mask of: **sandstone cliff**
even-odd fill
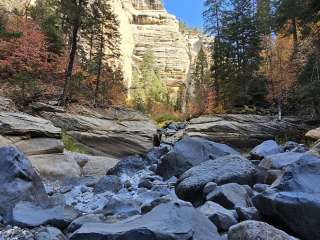
[[[118,15],[120,23],[120,30],[122,37],[122,43],[121,47],[122,53],[122,60],[125,78],[130,86],[132,79],[132,73],[134,68],[138,69],[139,64],[141,61],[145,52],[150,50],[153,51],[156,58],[156,66],[163,81],[171,88],[173,93],[178,91],[180,86],[188,87],[191,78],[192,64],[202,44],[207,43],[209,40],[200,34],[183,33],[179,31],[179,23],[175,16],[168,13],[160,0],[112,0],[114,11]]]

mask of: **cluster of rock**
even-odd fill
[[[297,237],[308,240],[320,238],[319,226],[320,198],[318,186],[320,182],[320,159],[304,146],[290,141],[282,146],[271,140],[264,142],[252,150],[247,158],[229,146],[203,139],[186,137],[172,146],[164,144],[154,148],[141,155],[134,155],[121,159],[114,167],[105,170],[105,175],[101,177],[93,176],[66,178],[58,184],[54,182],[43,182],[26,156],[15,147],[0,147],[0,224],[0,239],[60,240],[69,239],[75,240],[88,239],[126,239],[130,240],[145,239],[161,240],[166,239],[186,240],[190,239],[199,240],[276,239],[293,240]]]
[[[162,130],[165,141],[157,147],[152,147],[152,137],[156,129],[147,119],[136,112],[122,109],[102,109],[92,110],[81,107],[72,107],[69,112],[50,104],[36,103],[31,106],[30,112],[38,117],[16,111],[11,102],[7,99],[1,104],[4,111],[0,112],[0,129],[1,139],[0,156],[0,240],[26,239],[31,240],[74,240],[123,239],[132,240],[143,239],[162,240],[166,239],[177,240],[235,240],[278,239],[287,240],[304,239],[309,240],[320,239],[320,188],[320,170],[319,143],[311,149],[295,142],[288,142],[282,146],[273,140],[267,140],[255,147],[245,156],[228,145],[203,138],[185,136],[185,132],[191,125],[170,123]],[[62,129],[80,145],[97,156],[70,152],[65,150],[61,139]],[[210,128],[210,131],[226,131],[218,128]],[[258,121],[256,129],[262,132],[262,128]],[[233,122],[225,123],[229,128]],[[253,123],[246,128],[252,127]]]
[[[186,136],[201,137],[215,141],[225,143],[242,149],[245,148],[251,148],[268,139],[273,139],[277,137],[282,138],[296,139],[298,140],[304,137],[304,134],[309,130],[309,126],[300,119],[292,117],[286,117],[279,121],[276,116],[265,116],[249,114],[220,114],[222,115],[206,116],[202,116],[191,120],[185,131]]]
[[[0,98],[0,147],[3,146],[13,145],[26,154],[41,176],[47,179],[61,179],[66,176],[73,177],[77,177],[89,175],[94,176],[100,176],[105,174],[106,169],[112,168],[122,157],[134,154],[142,154],[153,146],[153,135],[156,134],[156,127],[152,122],[141,114],[128,109],[116,108],[97,110],[96,111],[80,107],[75,107],[71,113],[53,105],[42,103],[33,103],[30,107],[30,112],[32,115],[17,111],[12,101],[6,98]],[[86,154],[75,153],[68,151],[64,148],[64,144],[61,138],[63,134],[71,138],[73,143],[81,148]]]

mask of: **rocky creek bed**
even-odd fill
[[[105,139],[111,140],[105,145],[100,145],[97,152],[106,154],[112,143],[113,135],[121,125],[122,141],[117,141],[110,154],[96,156],[76,153],[64,150],[60,140],[61,128],[65,124],[63,112],[51,121],[23,113],[15,112],[11,107],[3,107],[4,111],[0,113],[0,172],[0,240],[103,240],[243,240],[298,239],[315,240],[320,238],[320,143],[311,148],[295,142],[288,142],[281,145],[273,140],[266,140],[252,149],[249,154],[241,154],[231,146],[206,139],[202,136],[189,136],[180,132],[189,127],[183,124],[171,124],[162,130],[163,136],[160,146],[147,148],[149,144],[147,134],[153,128],[151,122],[146,126],[147,132],[137,120],[136,115],[129,120],[125,117],[129,130],[119,121],[114,121],[96,113],[83,116],[68,114],[69,130],[73,133],[102,135],[107,132]],[[40,104],[42,116],[57,115],[57,111]],[[134,134],[143,136],[145,143],[137,148],[132,147],[136,140]],[[82,144],[93,148],[86,137]],[[119,156],[128,151],[134,151],[129,156]],[[121,149],[121,144],[125,144],[126,148]],[[130,142],[123,139],[132,138]]]

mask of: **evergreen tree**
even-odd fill
[[[207,60],[207,57],[202,47],[201,48],[198,54],[195,65],[195,69],[193,73],[194,90],[195,102],[199,111],[199,113],[204,113],[206,109],[207,105],[208,96],[210,89],[210,81],[211,83],[209,68]]]
[[[94,92],[93,100],[95,105],[96,105],[102,82],[101,81],[103,71],[114,70],[108,66],[108,60],[113,59],[118,59],[120,56],[120,51],[119,47],[120,43],[119,23],[116,16],[114,14],[108,1],[104,0],[94,0],[90,5],[90,14],[88,17],[86,24],[86,32],[88,37],[84,37],[89,41],[89,61],[92,66],[94,66],[94,70],[96,77],[96,84]],[[106,78],[104,85],[109,85]]]
[[[168,104],[168,93],[167,89],[165,85],[161,80],[157,71],[155,67],[155,59],[154,55],[152,51],[148,51],[144,54],[142,63],[140,65],[140,69],[141,73],[140,76],[135,72],[133,86],[132,85],[133,91],[133,96],[134,104],[139,110],[150,111],[152,110],[152,106],[156,103]]]
[[[215,35],[215,41],[213,45],[213,62],[212,71],[215,89],[218,95],[218,101],[227,107],[238,106],[242,106],[249,103],[252,99],[249,90],[253,80],[258,79],[256,74],[259,69],[260,63],[260,40],[259,31],[257,27],[256,11],[252,0],[237,0],[223,1],[207,0],[206,4],[207,8],[205,14],[207,25],[207,32]]]
[[[64,43],[62,35],[62,31],[59,25],[59,19],[56,14],[54,2],[52,0],[46,1],[41,0],[37,0],[35,4],[30,7],[30,14],[32,18],[40,23],[42,30],[46,37],[48,44],[48,51],[58,55],[62,53],[64,47]]]

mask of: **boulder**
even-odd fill
[[[17,109],[14,103],[11,99],[3,97],[0,96],[0,111],[15,112],[17,111]]]
[[[119,177],[111,175],[112,176],[105,176],[101,178],[100,179],[96,184],[94,190],[95,193],[102,193],[108,191],[115,193],[119,192],[122,187],[123,186]]]
[[[36,234],[35,233],[36,240],[65,240],[69,239],[58,229],[53,227],[44,227],[39,230],[38,230]]]
[[[71,233],[75,232],[78,229],[83,225],[89,223],[101,223],[106,222],[106,219],[104,215],[102,214],[95,214],[91,213],[93,214],[89,214],[81,216],[75,219],[75,220],[71,222],[67,229],[68,232]]]
[[[175,240],[186,240],[190,239],[197,240],[220,240],[220,237],[215,226],[204,216],[190,205],[185,203],[177,202],[171,202],[166,204],[161,204],[146,214],[136,218],[113,224],[93,223],[95,224],[85,224],[79,229],[71,235],[70,239],[73,240],[87,239],[85,240],[104,239],[121,239],[132,240],[143,239],[162,240],[166,239]]]
[[[253,193],[250,187],[248,186],[244,186],[234,183],[230,183],[220,186],[219,186],[207,195],[206,198],[208,201],[212,201],[215,202],[228,209],[234,209],[237,207],[248,207],[252,206],[251,199],[253,197]]]
[[[46,119],[50,119],[54,124],[54,125],[63,129],[70,136],[74,139],[76,143],[86,150],[89,154],[101,156],[116,157],[123,157],[134,154],[141,154],[153,147],[153,135],[156,134],[157,127],[146,117],[131,110],[121,110],[110,113],[103,109],[92,110],[90,109],[82,108],[74,110],[75,113],[39,112],[38,114]]]
[[[237,218],[237,214],[233,211],[225,209],[225,208],[218,204],[210,201],[207,201],[205,204],[198,208],[198,210],[210,219],[215,225],[217,227],[219,232],[223,232],[228,231],[229,228],[234,225],[238,223]]]
[[[299,239],[293,237],[282,231],[268,224],[263,222],[253,221],[245,221],[231,227],[228,233],[228,240],[258,240],[256,239],[263,240],[269,240],[273,239],[282,240],[297,240]]]
[[[261,218],[258,211],[255,207],[236,207],[236,212],[238,216],[240,221],[253,220],[260,221],[261,219]]]
[[[289,165],[294,163],[304,158],[305,159],[307,158],[312,159],[313,157],[309,155],[307,155],[303,153],[289,152],[284,152],[286,153],[282,153],[271,155],[270,155],[265,158],[260,162],[259,166],[265,169],[282,169],[288,166]]]
[[[131,176],[135,174],[138,171],[145,169],[147,165],[146,161],[141,157],[139,156],[130,156],[121,160],[112,168],[107,171],[107,175],[115,175],[120,177],[123,174],[127,174],[125,175]]]
[[[48,137],[59,138],[61,133],[61,129],[56,127],[48,120],[42,118],[34,117],[30,115],[22,113],[0,112],[0,134],[5,135],[13,135],[17,136],[24,135],[29,135],[33,137]]]
[[[169,147],[165,146],[161,146],[159,147],[155,147],[153,148],[145,154],[144,153],[144,157],[149,164],[158,164],[160,160],[161,157],[169,152]]]
[[[134,199],[125,197],[117,196],[113,196],[106,204],[103,208],[102,213],[106,216],[112,216],[116,217],[120,219],[124,219],[135,215],[139,215],[140,213],[139,206],[139,202]]]
[[[52,138],[30,138],[32,139],[23,140],[16,143],[15,144],[16,147],[29,156],[32,155],[39,155],[48,154],[63,153],[64,147],[64,145],[62,141],[58,139]]]
[[[189,169],[202,163],[209,160],[213,160],[219,157],[232,154],[238,154],[238,152],[226,145],[213,142],[204,139],[198,138],[190,138],[188,137],[178,142],[170,152],[160,159],[161,161],[157,168],[157,174],[167,179],[173,176],[179,176],[183,173]]]
[[[36,203],[43,204],[47,204],[48,198],[45,188],[40,178],[25,155],[17,149],[13,147],[2,147],[0,150],[0,213],[6,220],[10,218],[11,212],[12,207],[17,203],[21,201],[30,201]]]
[[[78,212],[69,207],[65,207],[64,205],[60,204],[53,206],[46,206],[45,208],[31,202],[20,202],[15,205],[12,211],[12,216],[9,222],[14,225],[22,227],[37,227],[43,225],[49,225],[63,229],[67,227],[71,222],[79,216]]]
[[[214,191],[217,187],[217,184],[213,182],[210,182],[206,184],[203,189],[203,193],[206,197],[210,192]]]
[[[306,133],[306,137],[313,138],[311,139],[319,140],[320,138],[320,126],[319,128],[313,129],[309,131]]]
[[[141,213],[144,214],[151,211],[154,208],[160,205],[161,204],[167,203],[173,200],[171,199],[173,198],[171,198],[167,196],[163,196],[165,197],[161,197],[156,199],[152,201],[142,205],[141,208]]]
[[[250,155],[252,159],[257,159],[259,160],[264,158],[270,155],[278,154],[284,152],[283,148],[279,145],[273,140],[268,140],[255,147],[250,153]]]
[[[63,179],[66,177],[79,177],[81,173],[79,165],[72,159],[71,159],[67,157],[63,154],[45,154],[43,155],[34,155],[29,157],[32,164],[38,171],[42,177],[53,180],[56,179]]]
[[[276,136],[287,136],[294,140],[303,138],[304,135],[308,128],[307,124],[305,124],[300,119],[289,117],[284,118],[280,121],[274,116],[266,116],[247,114],[219,114],[221,115],[203,116],[198,118],[192,119],[186,129],[185,134],[191,136],[203,137],[214,141],[229,144],[240,149],[247,149],[255,146],[266,140],[272,139]]]
[[[304,144],[300,144],[293,141],[289,141],[285,143],[283,147],[285,152],[289,152],[304,153],[308,151],[308,149]]]
[[[214,182],[219,185],[229,183],[236,183],[251,186],[255,184],[256,178],[256,169],[254,165],[248,160],[241,156],[237,155],[228,155],[230,156],[221,157],[214,160],[210,160],[203,163],[190,169],[181,176],[178,181],[176,188],[176,192],[178,196],[182,199],[193,202],[198,201],[202,196],[202,191],[204,186],[209,182]]]
[[[95,156],[84,154],[67,151],[64,151],[64,154],[68,157],[66,158],[72,159],[77,162],[80,167],[81,167],[82,173],[85,176],[94,176],[101,177],[105,175],[106,171],[107,171],[115,166],[120,160],[120,159],[110,157],[102,156]]]
[[[289,165],[285,170],[284,175],[269,188],[265,191],[259,194],[252,199],[255,206],[266,219],[291,230],[302,238],[308,240],[320,239],[320,217],[320,163],[320,159],[314,159],[310,160],[302,159],[293,164]]]

